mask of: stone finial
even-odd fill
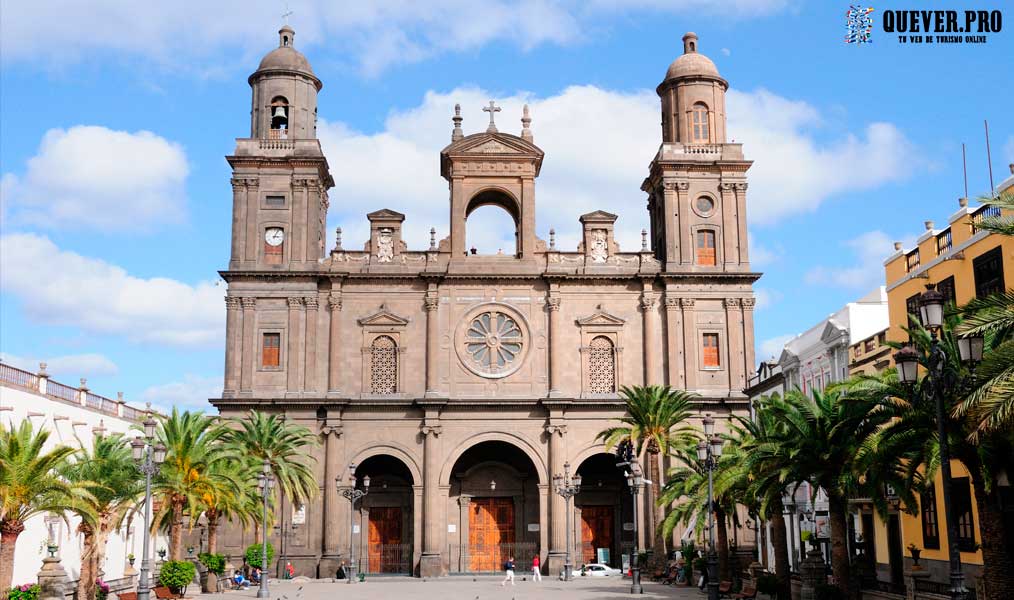
[[[641,243],[642,241],[641,248],[642,252],[648,251],[648,235],[646,229],[641,229]]]
[[[958,201],[961,208],[963,208],[967,207],[968,203],[968,199],[964,197],[959,197]]]
[[[431,227],[430,232],[430,250],[437,250],[436,235],[436,229]]]
[[[460,104],[455,104],[454,110],[455,112],[452,118],[454,125],[452,132],[452,142],[459,140],[463,138],[463,132],[461,126],[463,120],[461,113]]]
[[[554,228],[549,229],[550,243],[550,248],[551,250],[555,250],[556,242],[556,233]]]
[[[898,251],[902,250],[902,242],[898,241],[897,241],[893,244],[895,251]]]
[[[85,378],[80,378],[80,384],[79,389],[85,391],[86,391],[90,388],[87,387],[87,379]]]
[[[121,403],[125,403],[124,397],[124,393],[122,391],[118,391],[117,394],[117,402],[123,404]]]
[[[43,377],[47,377],[48,375],[47,370],[47,366],[48,366],[46,362],[40,362],[39,365],[39,369],[38,376]]]
[[[532,120],[530,116],[529,108],[526,103],[523,107],[523,115],[521,120],[522,124],[521,138],[533,142],[533,134],[530,128],[530,125]]]
[[[924,223],[925,229],[928,231],[933,230],[934,226],[934,221],[930,220],[926,220]]]
[[[335,250],[342,251],[342,228],[337,226],[336,231],[336,241]]]

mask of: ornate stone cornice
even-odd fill
[[[250,297],[244,297],[240,299],[244,309],[251,309],[255,308],[256,304],[256,298]]]
[[[442,425],[424,425],[420,428],[420,432],[425,436],[433,435],[435,437],[439,437],[442,433]]]

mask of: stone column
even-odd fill
[[[418,568],[422,568],[420,564],[422,552],[423,522],[423,486],[420,484],[415,484],[411,487],[413,492],[412,505],[413,522],[412,533],[413,554],[412,557],[412,572],[416,573]]]
[[[252,393],[252,383],[253,371],[258,354],[256,350],[255,312],[256,298],[246,297],[241,299],[243,336],[242,337],[242,350],[240,354],[241,366],[241,373],[240,392]]]
[[[562,352],[559,339],[561,331],[560,326],[560,318],[559,311],[561,303],[561,299],[557,296],[551,296],[546,300],[549,313],[549,397],[557,397],[561,395],[560,384],[560,368],[562,364]]]
[[[680,264],[685,265],[692,265],[695,260],[695,246],[693,238],[693,233],[689,225],[689,216],[691,212],[690,206],[689,189],[689,182],[677,182],[678,198],[678,214],[682,216],[685,226],[680,228],[681,241]]]
[[[291,212],[292,218],[289,235],[289,264],[302,263],[305,259],[305,247],[307,234],[306,230],[307,224],[305,217],[306,211],[306,181],[303,177],[295,178],[291,181],[292,199]]]
[[[439,344],[438,321],[439,298],[434,290],[427,293],[424,302],[424,308],[426,312],[426,360],[425,383],[425,395],[429,397],[439,396],[438,387]]]
[[[549,554],[547,558],[547,573],[552,574],[558,573],[563,569],[566,555],[566,501],[552,489],[551,484],[553,475],[563,475],[566,458],[565,437],[567,430],[567,425],[552,423],[546,426],[545,430],[549,437],[550,471],[548,475],[550,479],[550,485],[548,492],[550,499],[549,505],[550,529]]]
[[[344,521],[340,518],[341,503],[346,501],[338,494],[336,479],[344,472],[341,465],[341,446],[342,427],[340,422],[324,421],[321,431],[325,447],[323,510],[323,541],[320,577],[333,577],[337,569],[342,548],[341,533]]]
[[[246,211],[245,256],[246,262],[253,263],[257,261],[258,254],[258,250],[263,243],[261,235],[263,235],[258,233],[259,193],[259,189],[258,180],[247,181],[246,194]]]
[[[302,297],[288,297],[288,336],[286,370],[287,395],[298,393],[300,384],[299,371],[299,361],[301,341],[300,328],[300,313],[304,306]]]
[[[316,373],[317,359],[317,329],[318,301],[315,295],[302,298],[306,308],[305,331],[305,360],[303,389],[307,392],[318,392]]]
[[[679,298],[666,294],[665,298],[666,320],[666,347],[668,358],[668,373],[667,382],[671,387],[681,389],[685,388],[684,371],[683,363],[684,359],[682,320]]]
[[[39,596],[39,600],[64,600],[67,581],[66,573],[61,565],[59,557],[44,557],[42,569],[37,575],[37,579],[40,589]]]
[[[332,291],[328,298],[328,305],[330,310],[328,356],[328,396],[340,396],[340,375],[341,339],[341,320],[342,300],[341,293]]]
[[[732,183],[720,183],[722,223],[723,255],[720,265],[735,264],[739,263],[737,231],[738,223],[736,216],[736,200]]]
[[[240,372],[240,360],[242,343],[241,318],[241,299],[234,296],[225,296],[227,310],[225,368],[223,396],[233,396],[239,388]]]
[[[661,216],[663,221],[660,225],[664,228],[666,242],[665,247],[664,265],[667,270],[679,264],[682,246],[680,238],[682,228],[681,223],[683,216],[679,209],[677,189],[677,182],[664,182],[660,190],[656,192],[656,197],[662,204]]]
[[[539,504],[539,513],[538,520],[540,529],[539,534],[539,547],[540,563],[545,565],[548,559],[549,535],[549,496],[551,493],[550,484],[538,484]],[[548,574],[549,572],[544,566],[543,571]]]
[[[746,374],[747,378],[753,373],[753,369],[756,368],[754,345],[754,310],[756,302],[755,298],[742,298],[743,338],[742,336],[745,358]]]
[[[745,181],[733,184],[736,191],[737,235],[737,240],[739,248],[739,264],[745,266],[749,264],[747,236],[746,199],[746,192],[748,185]]]
[[[423,542],[423,549],[420,566],[420,577],[435,577],[443,575],[440,528],[445,525],[440,517],[439,473],[441,468],[439,452],[439,436],[441,432],[441,425],[429,423],[422,426],[421,432],[424,437],[424,450],[423,525],[424,529]]]
[[[680,304],[683,314],[683,332],[685,355],[685,361],[684,366],[686,386],[686,390],[694,390],[697,386],[697,353],[698,341],[696,337],[696,320],[694,312],[694,299],[690,298],[680,298]]]
[[[232,178],[231,182],[233,190],[232,238],[230,262],[230,269],[238,267],[240,261],[243,259],[242,252],[244,245],[246,218],[246,212],[247,193],[246,180],[242,178]]]
[[[471,495],[461,494],[458,499],[459,507],[459,555],[458,559],[460,572],[467,572],[470,565],[469,530],[469,526]]]
[[[741,302],[740,298],[726,298],[723,303],[726,311],[726,329],[728,333],[727,354],[728,358],[729,390],[741,390],[745,387],[744,368],[743,328],[742,323]]]
[[[649,291],[644,291],[640,299],[643,316],[643,335],[644,379],[645,385],[654,385],[660,383],[659,368],[659,360],[660,350],[658,339],[659,322],[656,310],[657,299],[654,293]]]

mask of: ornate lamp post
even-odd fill
[[[569,472],[570,465],[567,461],[564,466],[564,474],[555,474],[553,478],[554,492],[564,498],[566,505],[566,557],[564,567],[564,580],[570,582],[573,578],[572,547],[572,512],[570,503],[572,498],[579,493],[582,479],[579,473],[571,476]]]
[[[131,443],[132,455],[139,471],[145,475],[145,483],[143,537],[142,559],[137,592],[138,600],[148,600],[150,593],[149,579],[150,565],[150,526],[152,497],[151,496],[151,480],[153,475],[159,472],[160,467],[166,457],[167,449],[162,443],[154,443],[156,423],[151,413],[149,403],[149,410],[143,424],[143,437],[137,437]]]
[[[952,499],[952,481],[949,450],[945,418],[944,397],[961,384],[946,367],[948,358],[940,344],[939,333],[943,326],[943,313],[945,298],[931,283],[919,299],[920,319],[923,325],[931,334],[931,347],[926,366],[928,390],[935,402],[939,448],[939,459],[943,482],[943,516],[946,520],[951,587],[949,591],[952,600],[964,600],[967,593],[964,583],[957,539],[957,524],[951,513]],[[894,354],[899,380],[903,383],[913,385],[918,382],[918,371],[921,355],[912,345],[907,345]],[[982,359],[984,340],[977,335],[958,339],[958,348],[961,361],[972,367]]]
[[[272,475],[271,462],[265,458],[262,465],[262,471],[258,476],[258,488],[262,495],[262,554],[261,563],[260,586],[257,593],[257,598],[269,598],[268,577],[268,559],[267,555],[268,539],[268,529],[267,525],[268,517],[268,505],[271,494],[275,484],[274,476]]]
[[[719,586],[717,569],[718,561],[714,533],[713,472],[722,453],[722,440],[714,435],[714,419],[708,413],[703,420],[706,440],[701,440],[697,446],[697,452],[698,458],[708,473],[708,513],[709,547],[707,562],[708,570],[708,600],[719,600]]]
[[[365,476],[362,481],[362,489],[357,489],[356,485],[355,470],[356,466],[354,463],[349,465],[349,484],[343,485],[340,475],[336,480],[337,488],[339,493],[350,502],[349,556],[349,560],[347,568],[346,583],[350,584],[354,583],[356,567],[353,553],[354,549],[353,537],[354,535],[354,508],[355,502],[368,494],[370,484],[370,480],[369,476]]]
[[[628,462],[631,471],[624,473],[633,498],[633,520],[634,526],[633,547],[631,561],[631,570],[632,582],[630,592],[632,594],[642,594],[643,590],[641,585],[640,570],[638,562],[638,548],[637,544],[638,536],[638,498],[640,490],[644,483],[643,474],[640,466],[634,459]]]

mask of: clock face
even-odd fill
[[[280,246],[284,240],[284,231],[280,228],[270,228],[266,230],[265,237],[266,243],[271,246]]]

